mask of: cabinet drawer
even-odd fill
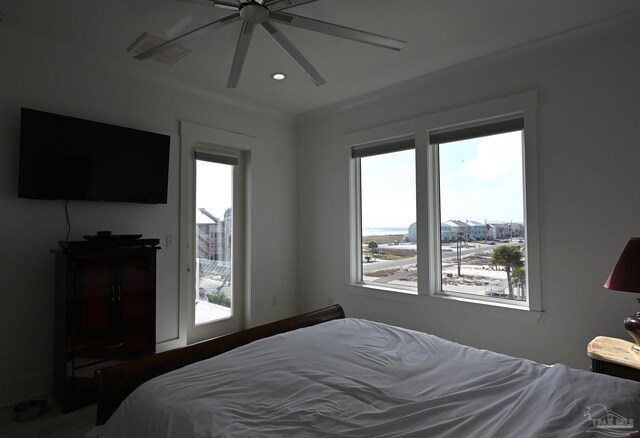
[[[119,336],[111,336],[101,339],[94,339],[89,342],[77,342],[75,352],[75,367],[83,366],[90,363],[124,355],[140,353],[153,353],[155,340],[151,338],[146,330],[140,330]]]

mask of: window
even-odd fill
[[[526,245],[524,221],[523,140],[523,119],[518,118],[471,127],[430,134],[430,142],[435,149],[437,159],[440,241],[440,285],[438,293],[463,297],[490,298],[509,303],[526,302]]]
[[[410,136],[404,135],[392,140],[351,142],[353,179],[352,199],[353,261],[351,278],[353,283],[379,289],[531,310],[540,310],[539,269],[537,238],[537,193],[535,143],[535,118],[536,92],[521,95],[364,131],[351,135],[358,140],[392,134],[394,130],[414,131]]]
[[[359,211],[361,220],[358,234],[360,253],[358,257],[360,280],[365,283],[370,283],[380,286],[386,285],[415,291],[417,284],[417,243],[415,239],[416,204],[415,187],[415,163],[414,140],[410,138],[353,149],[352,155],[357,159],[360,193]]]

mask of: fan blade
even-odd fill
[[[239,39],[237,44],[235,53],[227,85],[227,88],[236,88],[247,53],[250,42],[255,28],[255,24],[250,22],[244,21],[242,27]]]
[[[209,23],[165,42],[153,48],[138,54],[133,58],[140,60],[144,60],[153,56],[167,49],[180,45],[184,40],[202,35],[202,34],[235,22],[241,20],[241,17],[237,13],[223,18],[214,22]]]
[[[189,3],[193,3],[202,5],[207,6],[214,6],[219,8],[231,10],[238,11],[239,7],[238,4],[226,1],[216,0],[174,0]]]
[[[280,0],[267,4],[267,5],[270,12],[275,12],[281,10],[290,8],[313,2],[318,0]]]
[[[212,0],[213,6],[218,8],[230,10],[237,11],[239,10],[239,6],[238,4],[225,1],[217,0]]]
[[[287,13],[271,13],[270,19],[279,23],[326,34],[390,49],[397,50],[401,50],[407,42],[396,39],[351,28],[309,18]]]
[[[173,0],[187,3],[191,3],[198,4],[206,6],[213,6],[213,0]]]
[[[274,41],[288,54],[309,77],[317,87],[326,83],[326,82],[310,63],[302,54],[276,26],[267,21],[259,24]]]

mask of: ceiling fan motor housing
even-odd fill
[[[266,22],[269,18],[270,13],[266,6],[261,5],[256,3],[250,3],[242,5],[239,12],[240,16],[246,21],[256,24]]]

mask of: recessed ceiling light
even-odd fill
[[[286,75],[283,73],[273,73],[272,76],[273,79],[277,81],[281,81],[285,79],[286,79]]]

